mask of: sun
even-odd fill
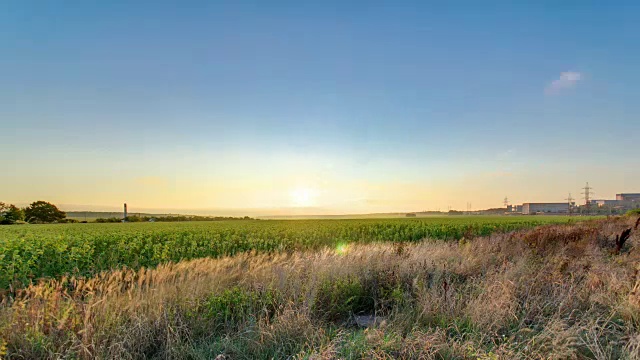
[[[318,195],[318,191],[316,189],[305,187],[298,187],[300,188],[293,189],[290,193],[291,202],[293,206],[300,207],[307,207],[312,206],[316,204],[316,199]]]

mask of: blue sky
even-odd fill
[[[0,198],[21,204],[43,198],[71,206],[111,207],[127,201],[145,209],[251,209],[256,211],[337,212],[407,211],[453,207],[464,208],[469,200],[477,208],[499,206],[505,194],[515,201],[561,201],[570,190],[575,196],[587,180],[603,198],[624,191],[640,191],[640,170],[634,155],[640,130],[638,94],[640,51],[638,44],[640,4],[629,2],[552,1],[521,5],[510,2],[449,2],[439,5],[426,2],[165,2],[161,1],[65,2],[7,1],[0,5],[0,142],[0,165],[9,171],[0,181]]]

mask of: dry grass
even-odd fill
[[[201,259],[134,271],[124,270],[106,273],[90,279],[63,279],[39,284],[20,291],[15,299],[5,299],[0,306],[0,349],[7,358],[113,358],[204,359],[220,357],[235,359],[272,358],[322,359],[331,358],[413,359],[430,358],[581,359],[640,358],[640,280],[638,276],[640,230],[632,233],[620,255],[615,255],[615,235],[636,222],[629,218],[614,218],[604,221],[551,226],[457,243],[435,242],[400,244],[349,245],[346,249],[270,255],[246,254],[220,259]],[[365,330],[354,326],[352,315],[369,314],[383,319]]]

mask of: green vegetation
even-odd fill
[[[14,224],[21,221],[24,221],[24,211],[12,204],[7,204],[0,202],[0,225],[7,225]]]
[[[153,267],[163,263],[206,257],[217,257],[249,252],[266,253],[335,247],[339,244],[381,242],[379,241],[412,242],[427,239],[456,240],[533,227],[544,224],[569,222],[579,218],[537,216],[533,217],[469,217],[458,216],[409,219],[321,220],[273,221],[234,221],[167,223],[67,224],[8,226],[0,228],[0,289],[18,289],[40,278],[56,278],[64,275],[77,276],[89,276],[104,271],[126,267],[135,269]]]
[[[27,207],[22,209],[12,204],[6,204],[0,201],[0,225],[10,225],[26,221],[30,223],[38,224],[53,223],[62,223],[77,222],[66,218],[66,213],[58,209],[55,205],[45,201],[37,201],[32,203]]]
[[[27,222],[32,223],[51,223],[58,222],[66,218],[66,213],[60,210],[54,205],[48,202],[44,201],[38,201],[31,203],[28,207],[24,209],[24,215]]]
[[[63,278],[43,282],[17,292],[11,301],[0,302],[0,355],[7,359],[457,359],[637,359],[640,354],[640,278],[636,270],[640,261],[636,230],[620,254],[614,252],[616,236],[635,224],[636,218],[614,217],[602,220],[547,226],[463,241],[384,242],[364,244],[342,243],[334,248],[274,253],[240,253],[232,257],[199,259],[163,264],[151,269],[127,269],[105,272],[89,279]],[[398,232],[420,221],[377,221],[245,222],[237,226],[270,231],[296,231],[340,228],[353,230],[382,224]],[[218,226],[229,228],[231,224],[170,224],[194,232]],[[83,225],[69,226],[42,226],[44,230],[81,229]],[[146,229],[127,223],[122,232]],[[487,224],[508,220],[477,219]],[[472,223],[471,217],[449,226]],[[448,219],[433,219],[431,227]]]
[[[629,210],[626,214],[626,215],[631,216],[635,216],[640,215],[640,208],[636,209]]]
[[[246,220],[255,220],[247,216],[243,217],[223,217],[219,216],[215,217],[206,216],[184,215],[170,215],[166,216],[154,215],[147,215],[143,216],[135,215],[131,215],[126,218],[126,222],[179,222],[202,221],[223,221]],[[108,218],[99,218],[95,219],[95,222],[100,223],[115,223],[122,222],[122,218],[114,217]]]

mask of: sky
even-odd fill
[[[37,200],[52,201],[67,210],[114,210],[126,201],[132,211],[171,211],[207,214],[333,214],[417,211],[500,207],[507,196],[511,202],[562,202],[570,192],[577,200],[587,180],[599,198],[614,198],[617,192],[640,192],[640,168],[638,164],[640,57],[640,3],[591,1],[482,1],[427,2],[423,1],[111,1],[107,2],[5,0],[0,7],[0,201],[24,205]]]

